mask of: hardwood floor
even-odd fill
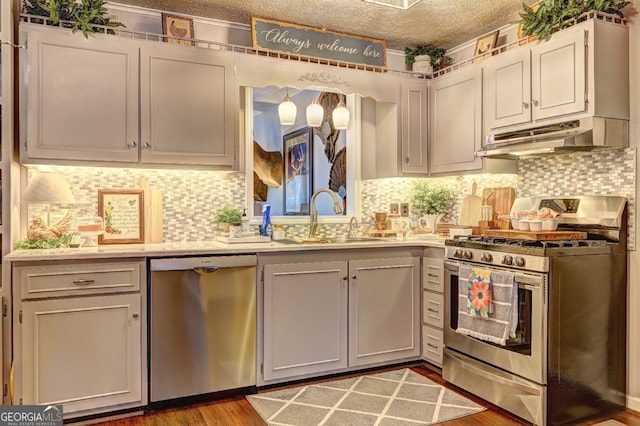
[[[150,412],[144,415],[113,421],[96,423],[103,426],[162,426],[189,425],[224,426],[264,426],[265,423],[244,397],[234,397],[221,400],[183,407]],[[487,411],[442,423],[439,423],[444,426],[497,426],[528,425],[505,411],[445,382],[438,373],[421,363],[409,366],[412,370],[444,386],[453,390],[486,407]],[[591,418],[577,424],[592,425],[611,419],[628,426],[640,426],[640,413],[628,410],[614,414]],[[336,378],[309,381],[309,383],[318,383]],[[297,384],[279,387],[284,388],[300,385]],[[359,374],[341,376],[343,377],[355,376]]]

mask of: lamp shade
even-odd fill
[[[322,106],[318,102],[317,97],[307,108],[306,110],[307,124],[312,127],[319,127],[321,126],[324,114],[324,110]]]
[[[24,203],[39,204],[74,204],[76,201],[72,193],[68,183],[64,176],[59,173],[41,172],[34,175],[30,180],[25,191],[22,195],[21,200]]]
[[[350,112],[342,101],[340,101],[337,107],[332,111],[332,117],[335,130],[336,129],[342,130],[347,128],[349,123]]]
[[[278,112],[280,123],[283,125],[291,125],[295,123],[296,118],[297,108],[295,104],[291,100],[288,93],[278,107]]]

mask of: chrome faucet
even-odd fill
[[[317,197],[320,193],[325,192],[331,195],[334,201],[334,212],[338,214],[342,213],[341,201],[338,197],[335,192],[327,188],[321,188],[314,193],[311,197],[310,202],[310,217],[309,238],[316,238],[318,225],[317,211],[315,205],[315,201]]]

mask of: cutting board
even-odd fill
[[[509,216],[511,208],[515,199],[515,189],[512,187],[491,187],[483,189],[482,198],[484,205],[488,205],[492,207],[493,214],[492,221],[499,229],[510,229],[510,221],[505,219],[499,219],[499,216],[504,215]]]
[[[163,201],[161,189],[151,188],[146,185],[146,181],[143,175],[140,179],[140,185],[144,191],[143,195],[144,205],[144,239],[145,243],[163,243]]]
[[[529,231],[511,230],[500,229],[496,230],[486,230],[482,233],[487,236],[503,237],[508,238],[546,241],[557,240],[578,240],[587,238],[586,232],[574,231]]]
[[[474,182],[472,186],[472,191],[471,195],[464,197],[462,201],[459,225],[464,226],[478,226],[481,216],[482,197],[476,194],[477,188],[477,184]]]

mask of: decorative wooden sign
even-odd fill
[[[252,47],[302,56],[312,57],[382,67],[386,67],[386,41],[338,33],[330,32],[310,27],[264,19],[252,17],[251,23],[252,41]]]

